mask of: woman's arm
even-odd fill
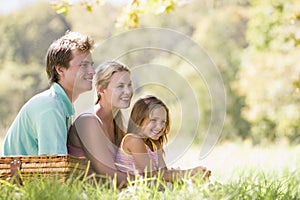
[[[115,166],[114,159],[111,154],[108,147],[110,141],[106,138],[100,125],[97,117],[91,114],[85,114],[76,119],[74,123],[75,129],[76,127],[78,137],[80,141],[82,149],[84,150],[86,156],[91,162],[92,167],[97,174],[108,176],[112,178],[117,174],[117,181],[118,185],[122,187],[122,186],[127,183],[128,174],[118,171]]]

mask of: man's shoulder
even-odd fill
[[[25,107],[28,109],[43,109],[43,110],[47,108],[55,107],[59,106],[60,102],[59,98],[54,94],[52,93],[50,89],[43,91],[42,92],[37,94],[30,99],[29,100],[24,106]]]

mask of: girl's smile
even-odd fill
[[[142,131],[144,136],[150,138],[154,140],[158,140],[164,133],[166,127],[167,113],[164,107],[160,106],[154,108],[152,112],[150,114],[149,118],[146,123],[147,123],[144,127]]]

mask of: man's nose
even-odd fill
[[[95,73],[95,69],[93,65],[90,65],[88,69],[88,73],[91,74],[95,75],[96,71]]]

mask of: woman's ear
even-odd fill
[[[99,94],[103,94],[105,90],[105,88],[101,87],[100,88],[99,86],[98,91]]]

